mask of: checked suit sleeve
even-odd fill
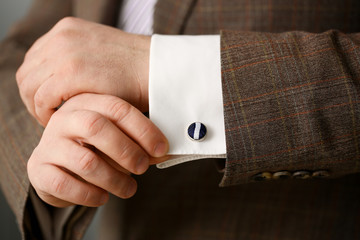
[[[316,34],[304,32],[266,33],[234,31],[221,31],[221,45],[222,79],[227,155],[224,177],[221,183],[222,187],[250,181],[255,174],[266,172],[287,171],[292,172],[301,170],[312,171],[327,170],[332,177],[359,172],[360,160],[360,34],[344,34],[338,31],[332,30]]]

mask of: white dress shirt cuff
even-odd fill
[[[197,159],[212,158],[226,158],[226,150],[223,105],[221,80],[220,41],[220,36],[216,35],[196,36],[183,36],[153,35],[151,40],[150,59],[149,88],[149,110],[150,118],[159,128],[165,135],[169,141],[171,159],[157,166],[162,168]],[[201,122],[206,126],[207,132],[203,141],[193,141],[188,135],[187,129],[193,122]]]

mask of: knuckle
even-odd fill
[[[27,163],[27,173],[30,181],[35,188],[38,184],[38,181],[36,181],[37,172],[35,171],[39,168],[37,168],[35,163],[32,158],[31,156],[29,160]]]
[[[51,128],[51,131],[58,129],[59,129],[60,124],[63,123],[68,116],[68,112],[67,112],[60,108],[60,109],[54,112],[51,116],[47,125],[47,128],[46,127],[45,132],[46,130],[50,131]]]
[[[62,19],[56,24],[55,28],[66,29],[74,27],[77,23],[77,19],[75,17],[67,16]]]
[[[65,72],[73,77],[74,77],[80,74],[79,73],[83,72],[85,65],[83,59],[79,57],[71,56],[67,61],[67,62],[64,67],[63,72]]]
[[[30,157],[27,163],[27,170],[30,176],[30,172],[31,174],[35,168],[36,169],[35,163],[37,162],[36,160],[37,158],[38,146],[33,150],[33,152]]]
[[[140,128],[139,131],[138,139],[141,140],[142,140],[148,136],[148,135],[152,135],[151,133],[153,132],[153,128],[148,124],[146,124]]]
[[[122,147],[121,152],[119,156],[119,158],[122,162],[127,161],[131,162],[130,161],[131,156],[137,151],[134,151],[134,150],[130,144],[123,144]]]
[[[56,36],[53,40],[55,44],[61,45],[62,46],[61,50],[62,52],[66,52],[68,50],[67,48],[70,43],[71,45],[71,40],[76,34],[75,30],[68,28],[62,28],[55,34]]]
[[[80,202],[84,204],[90,203],[91,201],[91,195],[92,195],[89,189],[84,189],[83,192],[79,193],[78,199],[79,201]]]
[[[46,34],[37,39],[35,41],[28,51],[27,52],[25,56],[29,55],[30,52],[39,45],[45,36]]]
[[[48,189],[50,188],[47,188],[43,182],[47,181],[45,180],[47,179],[39,179],[39,181],[37,182],[31,181],[31,183],[34,188],[38,193],[42,193],[43,195],[47,195],[49,194]]]
[[[88,114],[88,116],[85,116],[85,121],[84,119],[83,125],[87,133],[87,137],[89,137],[89,138],[97,135],[103,130],[107,123],[107,121],[101,114],[97,113],[91,113],[93,114]]]
[[[116,194],[117,195],[123,198],[125,198],[127,194],[127,190],[130,184],[130,181],[126,179],[122,179],[122,182],[118,184],[120,186],[117,191]]]
[[[33,51],[34,51],[34,47],[38,45],[39,45],[39,40],[37,40],[33,45],[25,54],[24,59],[24,63],[27,63],[31,61],[32,60],[32,56],[34,56]]]
[[[111,116],[113,116],[116,121],[121,121],[127,117],[130,113],[132,109],[131,105],[124,101],[120,101],[119,99],[113,99],[109,105],[109,112]]]
[[[64,176],[53,176],[51,180],[50,178],[48,189],[46,188],[45,187],[46,192],[54,193],[54,195],[61,195],[65,193],[68,189],[69,185],[69,183],[68,179]]]
[[[35,106],[39,108],[43,108],[45,105],[45,100],[44,91],[41,90],[41,88],[35,93],[34,98],[34,102]]]
[[[120,187],[118,195],[122,198],[125,199],[129,198],[134,194],[130,194],[130,196],[128,191],[130,187],[131,189],[134,184],[136,189],[137,187],[136,181],[132,179],[129,176],[123,183],[121,189]]]
[[[41,165],[45,162],[42,156],[44,155],[43,152],[42,143],[43,139],[42,139],[39,144],[40,145],[36,146],[27,162],[27,171],[30,179],[31,178],[33,180],[37,180],[40,172],[41,172]]]
[[[16,81],[19,87],[20,87],[21,84],[23,80],[23,76],[22,69],[21,66],[16,72],[15,78],[16,76]]]
[[[45,202],[49,204],[52,204],[52,202],[51,199],[52,201],[51,195],[50,195],[47,193],[41,190],[37,189],[36,190],[36,191],[39,197]]]
[[[77,23],[77,19],[73,18],[69,17],[71,18],[65,18],[59,21],[55,26],[53,31],[54,36],[55,37],[50,40],[49,40],[52,46],[56,45],[57,46],[61,46],[61,48],[58,48],[57,51],[61,51],[63,53],[67,53],[72,52],[73,48],[73,40],[77,38],[78,36],[82,36],[80,35],[78,27],[76,27]]]
[[[27,164],[27,170],[29,177],[29,179],[32,174],[34,169],[34,165],[33,156],[31,156],[28,161]]]
[[[21,95],[23,99],[30,100],[31,98],[32,92],[31,83],[28,82],[32,82],[27,79],[23,79],[19,85],[19,89],[20,95]]]
[[[37,194],[40,198],[41,199],[45,202],[51,205],[56,206],[56,205],[53,200],[53,198],[49,193],[45,192],[44,191],[39,189],[35,189],[37,193]]]
[[[88,175],[92,174],[98,167],[99,163],[97,160],[98,160],[95,154],[92,152],[88,150],[79,158],[79,166],[80,170],[83,174]]]

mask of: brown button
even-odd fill
[[[287,179],[291,178],[291,173],[288,171],[281,171],[274,173],[273,176],[274,179]]]
[[[262,172],[264,173],[260,173],[253,176],[253,180],[256,181],[261,181],[270,180],[272,178],[272,174],[269,172]]]
[[[315,171],[312,175],[312,177],[317,178],[325,178],[330,176],[329,172],[325,170],[318,170],[320,171]]]
[[[306,179],[310,178],[310,172],[306,171],[296,171],[298,172],[294,172],[293,175],[294,178],[302,179]]]

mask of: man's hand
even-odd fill
[[[125,33],[117,29],[75,18],[65,18],[55,25],[52,30],[35,42],[26,55],[23,64],[19,69],[16,76],[22,99],[30,112],[44,127],[57,107],[63,102],[80,93],[97,93],[117,96],[125,100],[143,112],[148,111],[148,82],[150,37]]]
[[[149,165],[149,160],[153,157],[163,157],[168,150],[168,143],[165,137],[156,126],[137,109],[119,98],[112,96],[93,94],[81,94],[71,98],[57,111],[53,114],[44,132],[39,144],[33,152],[28,162],[28,173],[30,181],[41,199],[54,206],[63,207],[75,204],[90,206],[100,206],[108,200],[108,192],[122,198],[129,198],[135,193],[137,188],[136,182],[129,173],[140,174],[145,172]]]

